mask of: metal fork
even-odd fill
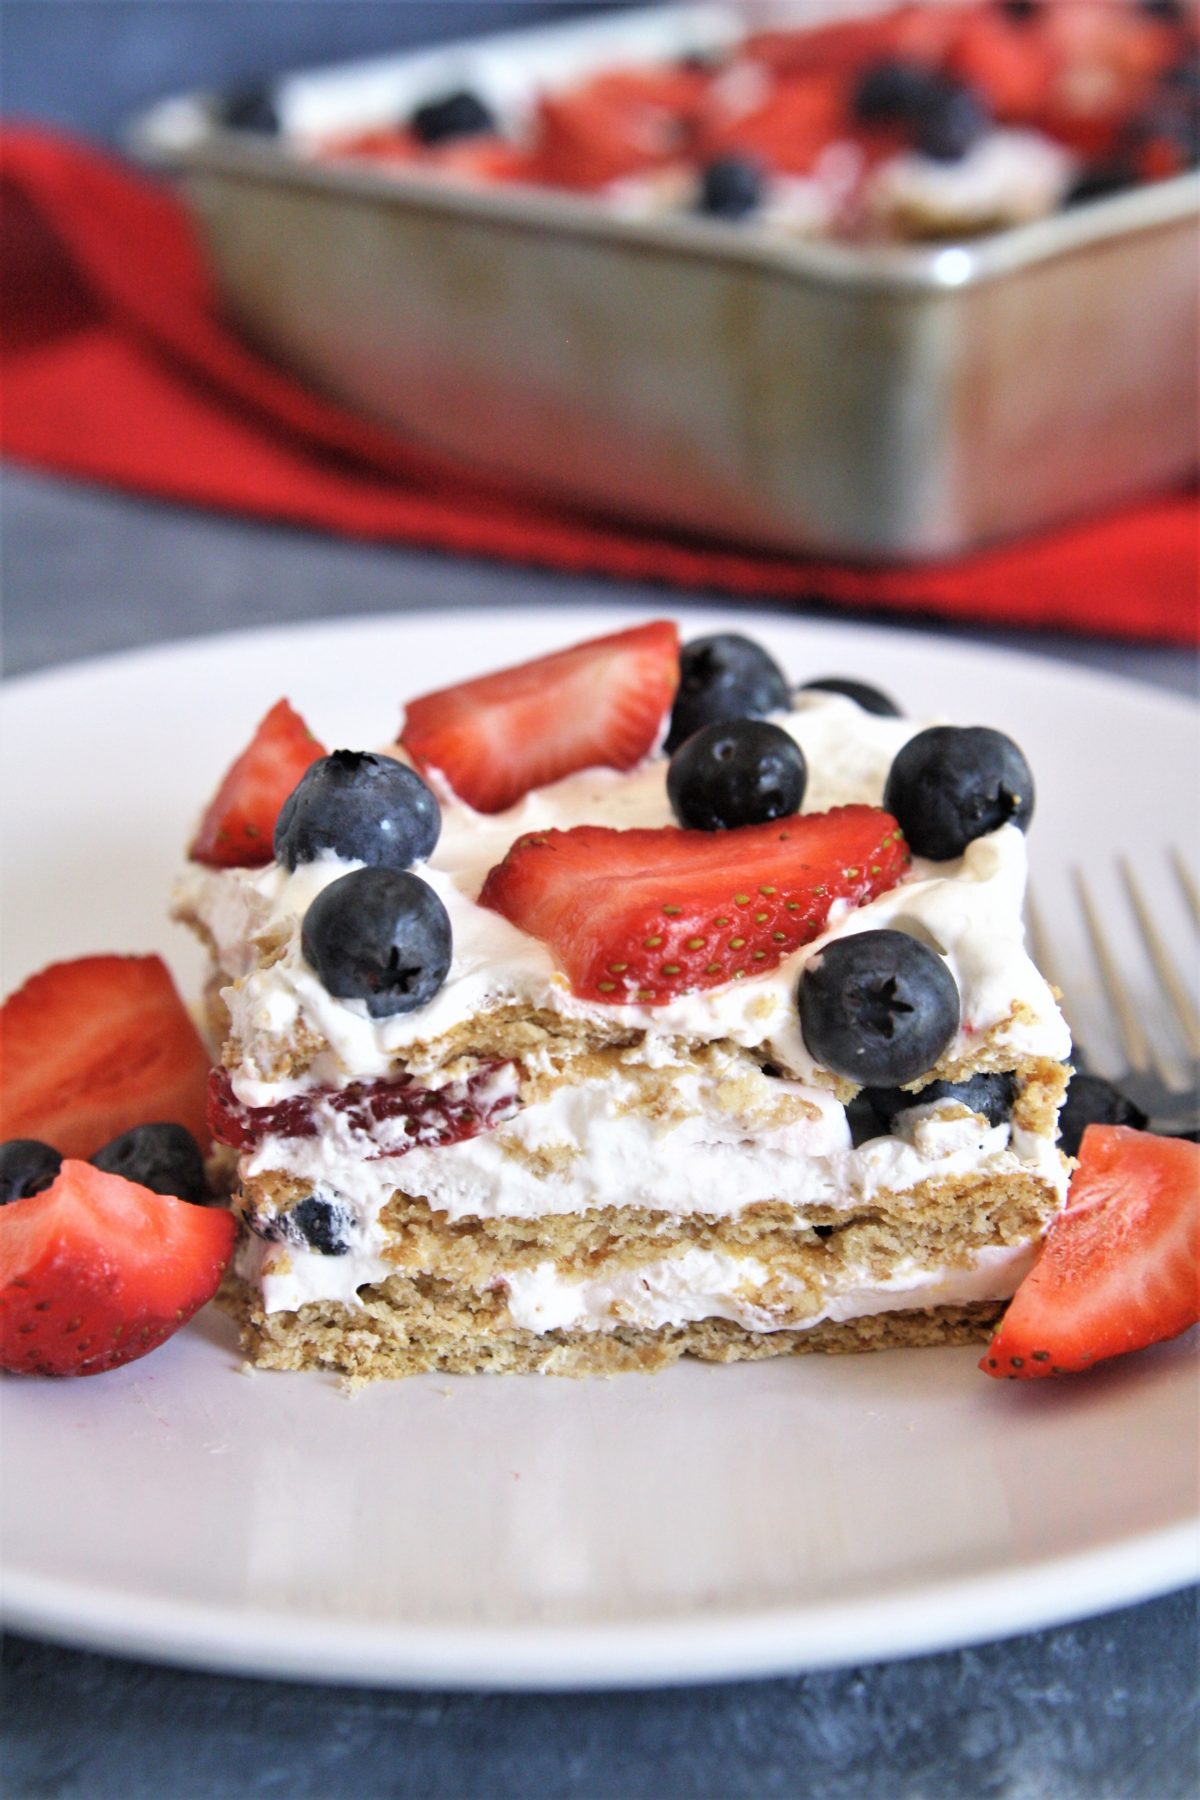
[[[1128,857],[1120,856],[1116,864],[1133,935],[1155,977],[1167,1029],[1148,1029],[1146,1010],[1135,997],[1111,940],[1115,927],[1103,925],[1095,896],[1096,877],[1089,879],[1078,866],[1071,870],[1072,882],[1126,1068],[1110,1077],[1114,1085],[1149,1116],[1149,1129],[1163,1133],[1180,1133],[1200,1128],[1200,1009],[1167,944],[1166,930],[1156,923]],[[1030,898],[1027,911],[1031,951],[1042,972],[1064,995],[1061,1005],[1082,1063],[1087,1033],[1081,1034],[1070,982],[1062,978],[1042,913]],[[1166,856],[1192,927],[1191,977],[1194,985],[1197,972],[1197,940],[1200,935],[1200,887],[1177,849]]]

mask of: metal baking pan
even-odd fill
[[[569,22],[283,80],[277,93],[286,135],[279,140],[221,128],[209,96],[165,100],[134,124],[135,152],[178,176],[233,314],[250,337],[334,398],[460,460],[586,507],[742,544],[868,560],[946,557],[1186,479],[1197,465],[1200,175],[1184,175],[964,244],[879,249],[806,242],[783,244],[700,218],[625,219],[589,199],[313,159],[305,147],[325,134],[394,121],[427,97],[467,84],[510,113],[538,88],[614,62],[662,60],[723,41],[736,31],[735,15],[720,8],[672,7]]]

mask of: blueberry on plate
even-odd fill
[[[896,57],[884,57],[870,64],[862,71],[852,96],[852,108],[855,118],[867,125],[895,125],[914,121],[926,100],[930,84],[937,80],[936,71],[928,64],[918,60]]]
[[[762,167],[755,159],[738,155],[729,155],[712,160],[702,169],[697,209],[701,214],[730,220],[747,217],[761,207],[766,188],[766,176]]]
[[[173,1122],[141,1124],[120,1134],[96,1152],[90,1160],[95,1167],[107,1173],[120,1176],[160,1194],[169,1195],[197,1204],[205,1204],[209,1198],[203,1158],[196,1140],[186,1128]]]
[[[862,1085],[905,1085],[933,1067],[959,1028],[960,1004],[956,982],[944,961],[921,941],[901,931],[886,929],[857,933],[831,941],[809,961],[801,977],[797,997],[802,1036],[808,1051],[822,1067]]]
[[[1084,1129],[1091,1124],[1109,1124],[1144,1129],[1148,1122],[1147,1115],[1111,1083],[1097,1075],[1078,1071],[1070,1078],[1064,1102],[1059,1114],[1059,1148],[1068,1156],[1077,1157]]]
[[[428,146],[491,132],[496,129],[496,119],[490,108],[476,93],[462,88],[418,106],[410,116],[409,127],[418,140]]]
[[[683,743],[671,758],[667,775],[667,795],[678,822],[683,826],[711,832],[770,821],[796,813],[803,800],[808,771],[802,751],[786,731],[768,720],[746,718],[722,722],[702,728]]]
[[[248,82],[224,95],[218,102],[217,115],[221,124],[230,129],[265,135],[277,135],[281,129],[281,122],[272,86],[264,82]]]
[[[343,1206],[319,1193],[314,1193],[297,1203],[286,1215],[289,1236],[294,1238],[305,1247],[325,1255],[338,1256],[347,1254],[351,1248],[349,1215]]]
[[[59,1152],[40,1140],[20,1138],[0,1143],[0,1205],[35,1194],[50,1186],[57,1177],[63,1159]]]
[[[918,733],[899,751],[890,768],[882,805],[897,819],[914,854],[941,862],[961,855],[971,842],[1010,822],[1026,832],[1034,809],[1034,779],[1020,747],[1003,733],[987,727],[933,726]]]
[[[863,711],[876,716],[901,717],[901,710],[887,694],[872,685],[855,679],[831,676],[812,680],[804,683],[798,692],[816,691],[837,694],[854,701]]]
[[[340,858],[401,870],[432,854],[441,829],[441,814],[437,799],[422,778],[408,766],[388,756],[339,749],[312,764],[280,808],[274,832],[275,858],[291,870],[328,852]]]
[[[915,1092],[894,1086],[865,1088],[864,1094],[880,1123],[890,1132],[899,1116],[910,1109],[943,1101],[955,1101],[984,1116],[990,1126],[998,1126],[1010,1118],[1017,1085],[1013,1073],[979,1073],[960,1083],[937,1080]]]
[[[413,874],[380,867],[366,867],[338,877],[311,902],[302,926],[302,952],[328,993],[339,999],[364,999],[369,1017],[380,1018],[411,1012],[427,1004],[442,986],[450,966],[453,945],[450,919],[440,898],[428,884]]]
[[[758,644],[739,634],[728,633],[702,637],[683,645],[680,655],[680,679],[664,749],[671,754],[684,740],[706,725],[735,718],[758,717],[790,708],[791,698],[789,683],[774,659]]]
[[[950,163],[961,161],[990,129],[991,119],[979,94],[971,87],[946,75],[937,75],[929,82],[924,96],[914,115],[914,147],[921,154],[933,160]]]

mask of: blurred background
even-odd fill
[[[3,56],[0,62],[0,104],[8,120],[36,118],[115,145],[133,113],[165,95],[200,88],[225,89],[297,69],[597,10],[595,0],[430,0],[6,0],[3,9]],[[608,10],[619,10],[624,0],[601,0]]]

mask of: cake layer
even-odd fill
[[[525,932],[478,899],[516,840],[582,825],[673,836],[665,757],[654,755],[627,774],[596,767],[533,791],[505,813],[480,815],[441,785],[442,831],[419,876],[444,907],[452,950],[444,981],[411,1010],[372,1019],[366,999],[337,998],[305,956],[301,929],[326,888],[360,866],[323,851],[294,868],[192,870],[180,886],[176,909],[212,947],[225,1072],[213,1089],[218,1136],[240,1150],[238,1208],[248,1229],[237,1260],[237,1304],[250,1353],[267,1367],[330,1366],[356,1378],[439,1369],[541,1369],[568,1373],[661,1366],[686,1353],[715,1359],[962,1339],[984,1330],[1027,1271],[1047,1221],[1063,1202],[1068,1166],[1054,1145],[1070,1042],[1052,992],[1024,950],[1025,837],[1005,823],[948,860],[883,863],[902,838],[888,818],[863,849],[816,861],[794,896],[784,888],[776,839],[754,876],[735,871],[740,840],[731,834],[714,864],[726,895],[685,927],[661,974],[679,978],[692,942],[726,958],[658,993],[634,977],[613,1002],[581,996],[611,989],[630,965],[601,938],[605,979],[571,986],[537,920],[517,906]],[[954,986],[958,1028],[906,1092],[868,1091],[820,1064],[803,1040],[797,994],[809,965],[838,940],[877,930],[920,943]],[[895,755],[921,726],[865,711],[840,695],[809,692],[776,721],[800,747],[809,773],[803,811],[881,802]],[[633,958],[663,943],[658,916],[681,915],[673,869],[633,862],[649,910],[630,938]],[[824,897],[804,948],[779,907],[800,908],[800,892]],[[587,863],[565,902],[591,927],[596,895]],[[984,1074],[983,1090],[935,1092]]]
[[[319,1136],[266,1138],[243,1160],[242,1175],[258,1209],[269,1213],[290,1202],[285,1190],[327,1193],[372,1220],[396,1191],[425,1200],[450,1221],[572,1213],[613,1206],[641,1206],[673,1216],[734,1214],[746,1207],[778,1200],[794,1207],[852,1206],[880,1194],[905,1193],[930,1178],[1004,1175],[1028,1167],[1061,1192],[1065,1169],[1052,1141],[1065,1078],[1062,1065],[1045,1061],[1012,1078],[1016,1092],[1010,1120],[994,1125],[954,1100],[921,1106],[919,1095],[886,1135],[876,1123],[873,1134],[855,1144],[846,1110],[829,1095],[765,1075],[754,1065],[723,1057],[716,1073],[709,1059],[690,1070],[630,1071],[620,1066],[574,1085],[569,1067],[543,1100],[530,1102],[486,1131],[449,1143],[388,1154],[386,1126],[381,1141],[349,1132],[342,1116]]]
[[[424,1285],[396,1280],[380,1292],[368,1291],[361,1307],[352,1310],[333,1302],[307,1304],[298,1312],[264,1313],[252,1284],[233,1279],[223,1298],[241,1324],[244,1345],[256,1366],[280,1370],[325,1369],[358,1381],[401,1377],[431,1371],[454,1373],[539,1373],[577,1376],[663,1369],[686,1355],[719,1363],[807,1353],[837,1353],[986,1341],[1003,1309],[1002,1300],[976,1300],[903,1310],[875,1311],[850,1320],[825,1320],[806,1329],[762,1332],[721,1317],[652,1328],[621,1326],[611,1332],[561,1328],[542,1333],[501,1323],[496,1302],[437,1283]]]
[[[396,1195],[369,1241],[356,1240],[351,1220],[331,1228],[347,1232],[341,1255],[315,1250],[284,1230],[274,1238],[252,1235],[239,1263],[260,1285],[267,1310],[288,1310],[314,1300],[339,1300],[352,1307],[358,1292],[397,1273],[467,1286],[480,1293],[536,1275],[542,1283],[624,1282],[675,1257],[720,1258],[736,1287],[738,1269],[766,1270],[789,1285],[790,1304],[801,1318],[865,1282],[886,1283],[894,1269],[945,1271],[1005,1250],[1022,1251],[1037,1238],[1060,1202],[1059,1189],[1031,1171],[1015,1169],[1002,1177],[943,1178],[891,1199],[891,1204],[850,1210],[842,1203],[798,1212],[780,1203],[758,1205],[726,1219],[672,1216],[636,1207],[609,1208],[587,1214],[451,1223],[423,1202]],[[280,1229],[278,1221],[254,1214],[257,1233]],[[250,1209],[263,1196],[253,1187],[241,1199]]]

